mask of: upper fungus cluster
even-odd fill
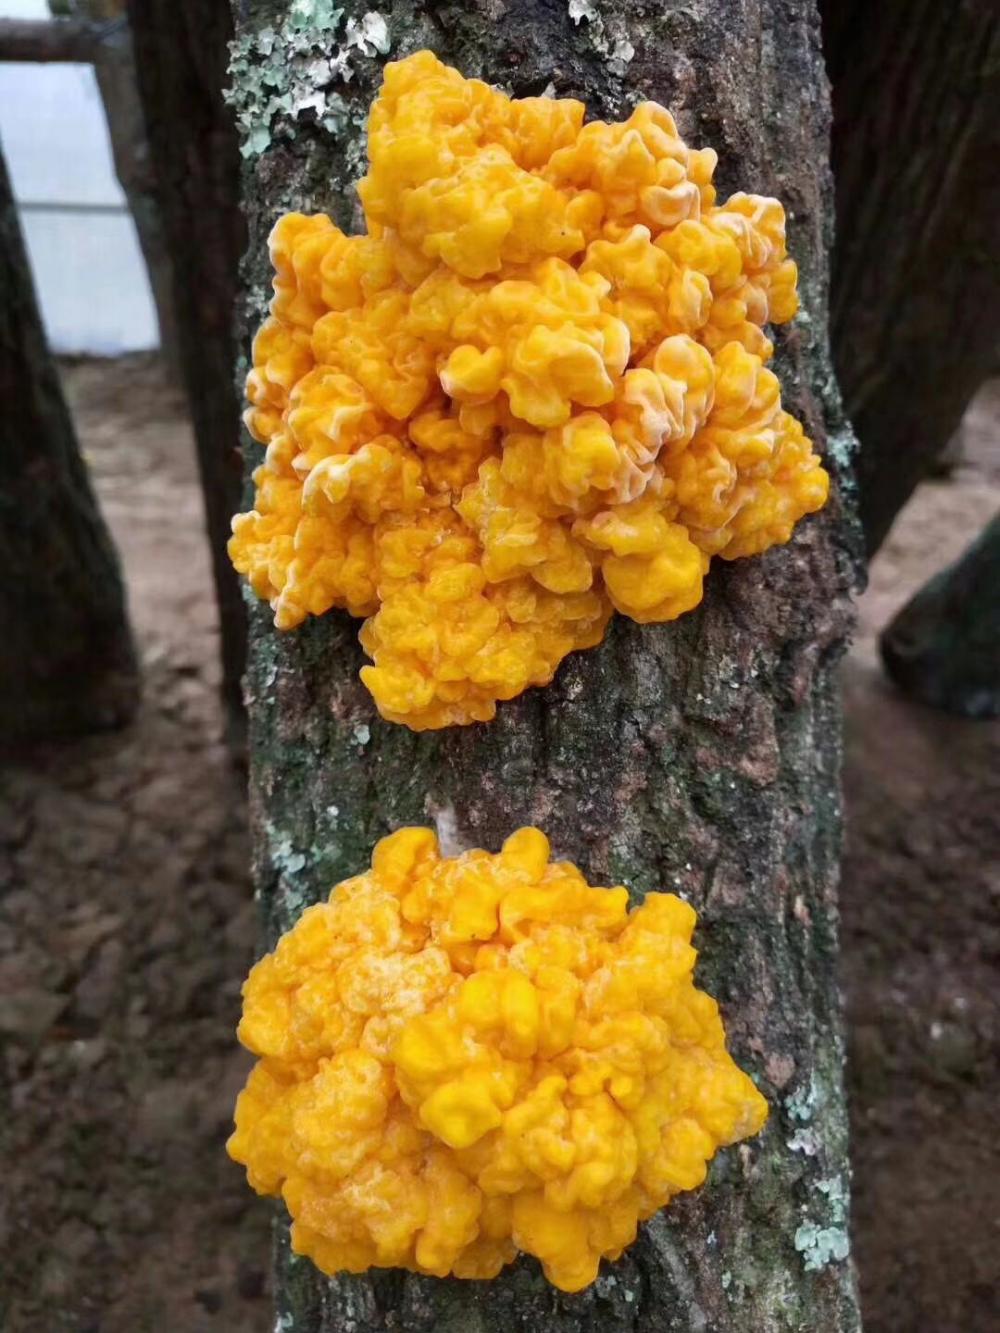
[[[712,149],[689,150],[665,108],[644,102],[623,123],[583,122],[583,103],[545,98],[513,99],[422,52],[389,66],[369,120],[369,173],[358,185],[369,231],[348,237],[325,216],[283,216],[271,236],[275,293],[270,316],[255,339],[246,421],[267,455],[256,473],[256,508],[235,518],[231,557],[284,629],[336,606],[365,619],[360,641],[375,663],[361,673],[383,716],[419,730],[490,719],[498,702],[549,680],[567,653],[599,643],[613,609],[642,622],[671,620],[698,604],[711,557],[735,559],[787,541],[798,518],[824,504],[829,481],[798,421],[783,410],[765,325],[790,320],[797,308],[795,263],[786,256],[784,211],[777,200],[739,193],[717,206]]]
[[[282,1195],[293,1219],[292,1246],[330,1273],[390,1265],[444,1277],[488,1278],[522,1251],[538,1256],[550,1282],[572,1292],[594,1281],[602,1257],[615,1258],[634,1239],[638,1222],[702,1180],[716,1148],[758,1132],[768,1115],[765,1100],[728,1054],[717,1004],[693,984],[693,909],[674,895],[653,893],[630,912],[626,888],[591,888],[573,864],[550,861],[548,841],[538,829],[521,829],[493,856],[479,849],[445,860],[430,829],[409,827],[377,844],[370,871],[335,886],[327,903],[311,907],[247,978],[239,1037],[260,1058],[238,1100],[230,1150],[258,1192]]]

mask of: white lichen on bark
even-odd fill
[[[358,60],[387,55],[391,47],[389,23],[379,10],[368,10],[359,18],[345,16],[345,9],[329,0],[294,0],[282,21],[238,36],[232,42],[229,69],[231,84],[225,99],[233,109],[244,158],[252,158],[264,153],[275,137],[293,138],[297,121],[310,113],[327,132],[339,136],[351,123],[352,111],[336,84],[349,84],[355,74]]]

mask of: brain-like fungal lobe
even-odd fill
[[[327,902],[310,907],[248,975],[239,1038],[259,1059],[239,1097],[228,1149],[258,1193],[282,1196],[292,1217],[292,1246],[328,1273],[394,1266],[441,1277],[491,1278],[520,1251],[538,1257],[550,1283],[571,1292],[593,1283],[602,1258],[615,1259],[636,1237],[637,1226],[682,1191],[698,1188],[716,1149],[758,1133],[768,1116],[765,1098],[729,1056],[717,1004],[693,984],[695,911],[672,894],[652,893],[630,911],[626,888],[591,887],[573,864],[552,860],[544,833],[530,826],[513,834],[495,856],[479,849],[444,858],[431,829],[403,828],[376,845],[370,871],[336,885]]]
[[[799,422],[783,409],[766,326],[791,320],[797,309],[796,264],[786,255],[784,210],[778,200],[741,193],[717,204],[712,149],[688,149],[667,109],[644,102],[622,123],[586,122],[581,101],[541,97],[513,99],[421,52],[388,66],[368,123],[369,172],[358,185],[368,233],[346,236],[325,215],[281,217],[269,241],[275,273],[271,314],[255,338],[246,425],[267,451],[255,474],[255,508],[234,519],[230,557],[285,630],[336,607],[364,620],[360,641],[373,662],[361,674],[383,717],[419,730],[490,720],[499,702],[550,680],[565,655],[599,643],[614,610],[642,623],[670,621],[699,604],[710,560],[754,555],[788,540],[798,519],[824,505],[829,480]]]

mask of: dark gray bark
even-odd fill
[[[948,443],[975,391],[996,368],[1000,336],[1000,266],[996,261],[997,216],[1000,211],[1000,114],[1000,0],[878,0],[822,0],[826,53],[833,89],[832,161],[836,185],[837,236],[832,269],[831,336],[845,407],[862,444],[858,461],[859,504],[869,555],[878,549],[899,509]]]
[[[967,717],[982,718],[1000,716],[1000,518],[998,514],[956,562],[937,574],[898,612],[880,637],[881,654],[889,675],[903,692],[922,702]]]
[[[220,620],[224,698],[233,732],[242,731],[242,679],[246,650],[246,617],[237,579],[226,554],[231,518],[238,505],[240,489],[239,410],[234,381],[235,345],[233,330],[239,259],[245,245],[245,231],[238,205],[239,156],[235,131],[222,98],[232,21],[226,3],[206,5],[200,0],[127,0],[158,205],[172,265],[182,373],[188,393],[196,442]]]
[[[145,263],[156,312],[160,349],[171,383],[178,384],[181,378],[179,336],[175,308],[173,270],[165,238],[140,100],[131,34],[124,22],[113,35],[100,44],[95,61],[95,73],[105,110],[117,177],[126,195]]]
[[[645,628],[618,617],[602,647],[570,658],[552,686],[503,705],[493,724],[419,735],[381,721],[359,680],[358,623],[333,613],[284,636],[273,630],[266,606],[252,612],[248,685],[255,868],[270,941],[337,880],[367,865],[373,841],[395,826],[435,821],[461,844],[494,848],[517,825],[533,821],[596,882],[685,890],[701,914],[699,979],[723,1004],[734,1057],[759,1078],[773,1111],[762,1137],[717,1157],[704,1190],[679,1200],[642,1229],[638,1243],[589,1290],[571,1297],[549,1287],[528,1259],[488,1284],[442,1281],[395,1273],[329,1280],[289,1253],[285,1223],[277,1224],[280,1328],[305,1333],[389,1330],[468,1333],[556,1330],[853,1333],[859,1326],[852,1272],[844,1260],[848,1174],[840,1021],[835,978],[840,732],[835,666],[847,635],[859,553],[850,511],[851,436],[840,413],[826,339],[830,188],[827,145],[829,113],[816,10],[810,0],[692,0],[683,6],[607,0],[575,25],[564,3],[489,0],[416,7],[398,0],[386,9],[392,59],[427,45],[460,68],[523,95],[547,88],[584,99],[592,115],[619,116],[633,101],[650,96],[673,108],[690,140],[720,150],[720,188],[776,193],[789,209],[791,249],[802,267],[803,317],[780,337],[779,365],[788,404],[804,418],[840,483],[838,497],[784,549],[713,571],[703,607],[673,625]],[[352,186],[363,169],[362,121],[383,64],[349,39],[323,3],[238,0],[234,103],[246,137],[243,197],[251,232],[246,274],[248,332],[262,319],[269,278],[265,239],[278,213],[288,208],[329,210],[343,226],[357,218]],[[318,53],[351,51],[352,81],[315,86]],[[287,21],[291,11],[316,15],[311,33]]]
[[[0,494],[0,562],[5,574],[0,606],[0,744],[118,726],[132,717],[138,698],[138,674],[117,558],[100,513],[79,450],[54,363],[47,348],[5,163],[0,154],[0,457],[4,462]]]

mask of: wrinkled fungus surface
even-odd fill
[[[407,827],[377,844],[370,871],[335,886],[328,902],[312,907],[249,974],[239,1039],[260,1058],[236,1104],[236,1129],[227,1146],[258,1193],[282,1195],[293,1219],[292,1245],[328,1273],[392,1265],[439,1276],[491,1278],[521,1250],[538,1257],[551,1283],[575,1291],[594,1281],[602,1257],[615,1258],[636,1236],[637,1226],[681,1191],[699,1187],[715,1149],[758,1132],[768,1115],[765,1100],[728,1054],[717,1004],[693,984],[695,911],[674,895],[654,893],[629,912],[626,888],[591,888],[573,864],[550,861],[548,841],[537,828],[520,829],[496,856],[477,849],[446,860],[431,830]]]
[[[360,641],[373,661],[361,674],[383,717],[420,729],[489,720],[499,701],[548,682],[567,653],[599,643],[613,609],[644,623],[671,620],[698,604],[710,559],[749,556],[788,540],[798,519],[824,505],[829,481],[798,421],[783,410],[765,325],[790,320],[797,308],[795,263],[786,256],[784,211],[778,200],[740,193],[716,206],[713,150],[689,150],[664,107],[644,102],[622,123],[584,122],[583,103],[542,97],[515,100],[477,80],[467,80],[425,50],[388,67],[369,120],[369,173],[358,185],[369,232],[347,237],[325,216],[286,215],[269,241],[276,274],[271,314],[255,338],[246,424],[268,451],[256,474],[255,509],[234,519],[231,558],[285,630],[337,606],[365,619]]]

